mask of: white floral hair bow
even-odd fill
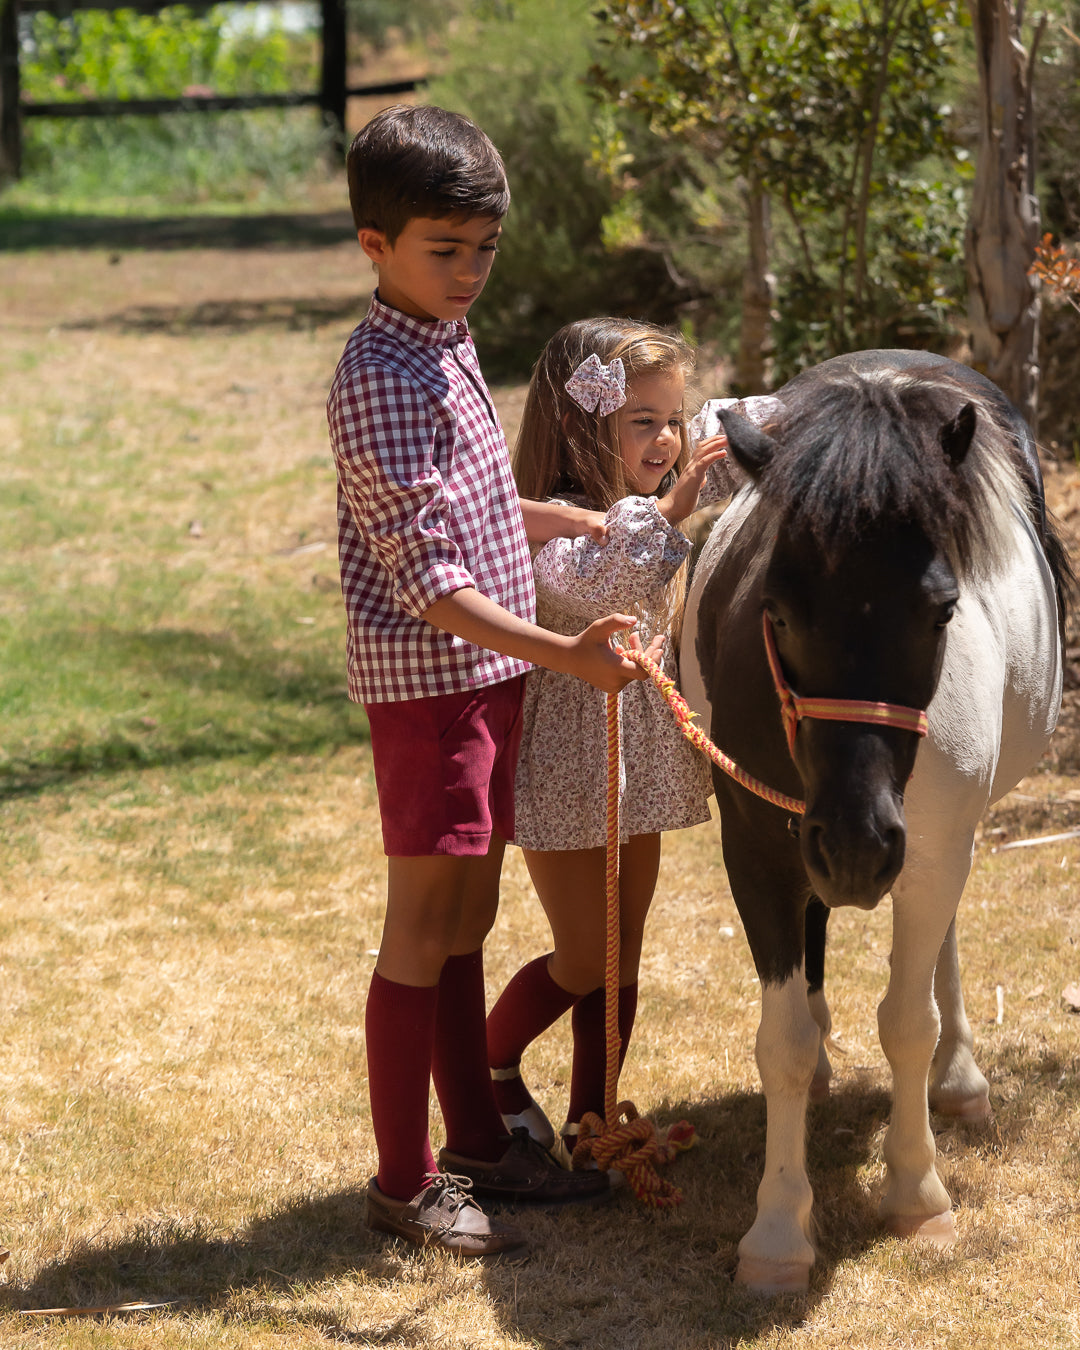
[[[586,412],[596,411],[602,416],[606,416],[626,403],[624,363],[620,358],[613,358],[609,364],[603,364],[597,354],[593,353],[579,365],[565,385],[566,390],[574,401]]]

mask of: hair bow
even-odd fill
[[[609,364],[603,364],[597,354],[593,353],[579,365],[565,385],[565,389],[574,401],[586,412],[596,411],[602,416],[606,416],[626,403],[624,363],[620,358],[613,358]]]

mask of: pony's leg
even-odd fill
[[[821,1033],[809,1010],[802,966],[781,982],[762,982],[762,1013],[756,1044],[756,1057],[766,1100],[767,1116],[765,1166],[757,1197],[758,1205],[755,1222],[739,1244],[737,1280],[763,1293],[794,1292],[806,1290],[815,1254],[810,1237],[812,1194],[805,1163],[805,1127],[808,1091],[816,1067]]]
[[[965,1009],[960,979],[955,920],[950,926],[937,961],[934,978],[934,991],[941,1022],[941,1032],[932,1062],[929,1085],[929,1104],[936,1112],[971,1122],[983,1122],[992,1119],[987,1080],[977,1066],[972,1053],[973,1037]]]
[[[914,878],[906,875],[903,896],[894,893],[893,945],[888,990],[878,1010],[879,1036],[893,1074],[893,1106],[883,1149],[887,1172],[880,1210],[889,1229],[901,1236],[920,1236],[946,1247],[957,1240],[949,1196],[936,1172],[936,1144],[929,1125],[928,1076],[941,1024],[933,993],[934,969],[967,872],[966,865],[950,906],[947,901],[947,877],[922,875],[921,884],[913,885]]]
[[[806,933],[806,949],[805,962],[809,1010],[820,1030],[818,1060],[809,1091],[810,1102],[821,1102],[829,1097],[832,1072],[826,1045],[832,1029],[832,1019],[824,991],[824,966],[829,909],[816,897],[812,897],[807,906],[805,923]]]

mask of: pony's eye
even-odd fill
[[[775,629],[781,630],[787,627],[783,618],[779,614],[774,606],[771,602],[766,601],[763,607],[770,622]]]
[[[947,602],[940,607],[935,622],[935,627],[940,630],[944,629],[952,619],[955,612],[957,601],[954,599]]]

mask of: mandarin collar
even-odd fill
[[[424,320],[404,313],[382,302],[376,291],[372,297],[367,316],[368,321],[374,326],[405,342],[426,346],[454,346],[465,340],[469,335],[467,320]]]

